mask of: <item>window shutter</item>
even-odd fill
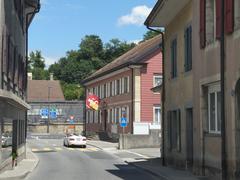
[[[233,32],[234,24],[234,5],[233,7],[234,1],[232,0],[225,0],[225,19],[226,17],[225,22],[225,30],[227,33],[231,33]]]
[[[193,60],[192,55],[192,26],[190,26],[189,29],[189,50],[188,48],[189,52],[189,64],[188,67],[189,65],[189,70],[192,69],[192,58]]]
[[[200,0],[200,47],[203,48],[205,47],[206,39],[205,29],[206,23],[206,18],[205,20],[206,12],[206,0]]]
[[[177,134],[178,132],[177,137],[178,137],[177,142],[177,149],[180,153],[181,149],[181,111],[179,108],[177,111]]]
[[[128,75],[127,80],[127,93],[131,92],[130,91],[130,77]],[[133,87],[132,86],[132,88],[133,88]]]
[[[185,58],[184,65],[185,73],[187,71],[188,67],[188,27],[184,32],[184,54]]]
[[[171,132],[171,111],[168,111],[167,114],[167,118],[168,122],[167,120],[168,124],[167,122],[168,130],[167,128],[168,132],[168,144],[167,142],[169,150],[173,149],[172,148],[172,144],[171,139],[172,139]]]
[[[221,35],[221,0],[216,0],[216,39],[220,39]]]

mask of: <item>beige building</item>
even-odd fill
[[[164,115],[165,129],[165,151],[164,155],[167,163],[186,168],[192,167],[193,173],[212,176],[212,179],[220,179],[222,166],[221,163],[222,159],[221,118],[220,58],[220,44],[221,10],[220,1],[208,0],[184,0],[180,2],[175,0],[166,1],[164,0],[159,0],[151,13],[145,23],[149,27],[165,27],[165,52],[164,65],[165,101],[164,105],[165,109]],[[226,0],[225,5],[225,91],[225,99],[226,143],[223,145],[226,150],[227,167],[228,179],[240,179],[240,117],[239,113],[240,95],[240,62],[238,58],[240,57],[240,5],[239,1]],[[192,35],[190,46],[192,58],[192,71],[185,72],[188,50],[186,36],[186,29],[191,25],[192,27]],[[193,106],[193,112],[187,111]]]

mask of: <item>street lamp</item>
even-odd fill
[[[48,115],[47,128],[47,133],[49,133],[49,129],[50,117],[50,103],[49,105],[50,101],[49,103],[50,97],[50,91],[52,87],[48,87]]]

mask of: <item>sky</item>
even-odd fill
[[[105,43],[114,38],[117,38],[123,41],[132,42],[136,42],[142,39],[147,30],[143,23],[157,1],[158,0],[41,0],[41,10],[35,17],[29,29],[29,52],[37,50],[41,51],[47,66],[57,61],[60,57],[64,57],[67,51],[72,50],[76,50],[84,36],[92,34],[97,35],[102,39],[103,43]]]

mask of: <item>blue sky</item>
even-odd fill
[[[39,14],[37,14],[30,27],[29,32],[29,50],[41,50],[47,65],[51,64],[58,60],[61,57],[65,56],[66,51],[73,49],[77,49],[82,38],[86,35],[92,34],[99,35],[104,43],[113,38],[119,38],[120,40],[133,41],[142,39],[143,35],[147,30],[143,23],[149,13],[156,2],[156,0],[41,0],[41,9]]]

